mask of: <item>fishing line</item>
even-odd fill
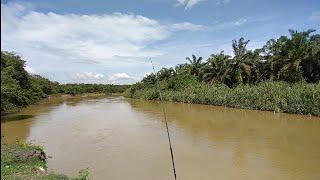
[[[166,129],[168,141],[169,143],[169,147],[171,156],[172,166],[173,170],[174,178],[176,180],[176,170],[175,165],[173,152],[172,147],[171,141],[170,134],[167,121],[166,113],[165,109],[163,105],[163,98],[160,87],[157,74],[154,67],[152,60],[150,59],[152,66],[156,79],[157,88],[159,92],[160,98],[161,109],[162,109],[164,117]]]

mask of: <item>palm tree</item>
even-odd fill
[[[283,80],[291,82],[295,82],[303,80],[303,75],[311,77],[316,74],[312,73],[314,65],[317,68],[317,59],[319,59],[319,53],[316,49],[319,44],[315,43],[315,50],[313,51],[310,45],[310,34],[316,30],[311,30],[300,32],[289,30],[291,38],[285,36],[281,36],[278,40],[270,40],[265,47],[265,51],[269,54],[269,60],[271,64],[271,70],[276,80]],[[312,55],[312,50],[316,55],[318,52],[318,58]]]
[[[212,54],[208,59],[205,66],[204,70],[204,74],[203,78],[205,82],[210,83],[218,82],[221,83],[226,83],[227,80],[230,80],[230,70],[231,72],[230,63],[230,57],[229,55],[225,55],[223,51],[221,51],[220,54]]]
[[[184,64],[180,64],[176,65],[174,69],[176,74],[179,75],[185,75],[190,73],[189,66],[189,64],[185,63]]]
[[[320,35],[318,34],[314,35],[313,35],[308,38],[307,46],[307,50],[306,50],[308,53],[307,57],[301,63],[301,65],[303,76],[307,82],[315,83],[320,81]],[[309,34],[306,35],[309,36]]]
[[[239,84],[243,83],[247,83],[250,81],[251,73],[251,66],[249,61],[251,60],[246,57],[247,53],[247,51],[246,47],[249,42],[249,40],[245,41],[244,38],[240,38],[239,41],[233,40],[233,41],[232,45],[234,54],[233,61],[232,78],[233,76],[234,83]]]
[[[160,81],[167,79],[168,79],[174,75],[175,75],[175,70],[172,68],[167,69],[169,68],[162,68],[161,70],[157,72],[157,76]]]
[[[250,50],[248,50],[245,56],[247,63],[251,68],[251,74],[249,83],[257,83],[270,78],[271,76],[270,68],[270,64],[266,59],[266,57],[262,55],[263,51],[263,47],[262,49],[255,49],[254,51]]]
[[[203,67],[202,60],[204,58],[200,57],[198,58],[194,55],[192,55],[192,58],[186,57],[186,60],[190,63],[189,66],[189,70],[190,74],[195,76],[200,79],[201,78],[200,73],[201,75],[201,68]]]
[[[142,79],[142,82],[148,84],[155,84],[157,80],[156,75],[153,73],[152,73],[148,75]]]

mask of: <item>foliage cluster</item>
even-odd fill
[[[320,34],[313,34],[314,30],[300,32],[289,30],[291,37],[282,36],[276,40],[272,39],[267,42],[261,49],[249,50],[246,47],[249,42],[241,38],[238,41],[234,40],[232,44],[234,55],[232,56],[221,53],[211,55],[204,63],[202,57],[197,58],[194,54],[191,58],[187,57],[187,63],[178,65],[173,68],[163,68],[159,71],[146,76],[141,82],[137,83],[126,90],[125,97],[148,99],[159,99],[159,94],[156,88],[156,84],[158,81],[165,100],[194,103],[221,105],[232,107],[269,110],[280,112],[289,112],[294,113],[320,115],[320,98],[320,87],[319,83],[320,77]]]
[[[103,84],[62,84],[58,86],[57,91],[58,92],[64,94],[73,94],[73,95],[77,94],[88,93],[107,93],[105,94],[114,93],[121,93],[125,91],[129,86],[130,85],[121,85]]]
[[[122,93],[129,86],[127,85],[96,84],[60,84],[57,82],[53,82],[45,78],[38,75],[29,74],[24,68],[25,66],[25,61],[15,54],[7,52],[1,52],[1,112],[12,110],[34,103],[48,96],[48,95],[61,93],[62,94],[73,94],[71,95],[86,93]]]
[[[1,52],[1,111],[5,111],[19,107],[22,107],[35,102],[47,96],[48,95],[56,93],[56,89],[59,84],[56,82],[52,82],[47,79],[42,77],[38,75],[31,75],[26,72],[24,68],[26,62],[18,56],[12,53],[5,52]]]
[[[79,175],[76,177],[70,177],[52,172],[43,171],[40,169],[46,170],[46,161],[40,159],[36,157],[30,158],[25,158],[24,155],[25,154],[36,151],[43,151],[42,147],[35,145],[27,143],[22,143],[18,142],[15,144],[6,144],[1,141],[1,179],[32,179],[55,180],[62,180],[60,179],[69,180],[89,180],[89,174],[88,170],[83,170],[79,171]]]

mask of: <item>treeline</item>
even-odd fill
[[[58,88],[58,92],[60,93],[67,94],[71,94],[76,95],[74,94],[91,93],[122,93],[131,85],[121,85],[103,84],[61,84]]]
[[[163,68],[155,74],[152,73],[144,78],[141,82],[137,83],[128,89],[125,93],[126,97],[149,99],[159,99],[159,94],[155,87],[156,82],[159,81],[160,87],[164,93],[164,98],[167,100],[196,103],[220,105],[235,107],[258,109],[305,114],[309,114],[320,115],[320,87],[319,83],[320,77],[320,34],[314,34],[315,30],[311,30],[300,32],[289,30],[290,36],[282,36],[276,40],[271,39],[261,48],[253,50],[247,50],[248,40],[241,39],[232,41],[233,56],[227,55],[222,51],[218,54],[212,54],[204,63],[202,57],[197,57],[193,54],[191,58],[187,57],[187,63],[178,65],[173,68]]]
[[[26,72],[24,68],[26,62],[18,56],[12,53],[5,52],[1,52],[1,112],[4,111],[13,109],[18,107],[22,107],[35,102],[49,95],[57,92],[55,90],[59,83],[49,81],[49,80],[37,75],[31,75]]]
[[[57,82],[53,82],[45,78],[38,75],[34,75],[30,74],[24,69],[25,63],[20,57],[13,53],[5,52],[1,52],[1,112],[11,110],[29,105],[34,103],[52,94],[60,94],[58,93],[77,95],[75,94],[88,93],[113,93],[122,92],[129,86],[125,85],[114,85],[92,84],[60,84]]]

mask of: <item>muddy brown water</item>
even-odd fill
[[[48,160],[48,169],[69,175],[76,175],[80,169],[90,168],[91,179],[134,180],[166,180],[173,179],[171,167],[170,156],[160,104],[154,101],[131,100],[120,97],[104,97],[102,98],[85,98],[65,100],[61,102],[47,102],[25,108],[20,112],[2,117],[1,133],[8,142],[13,142],[17,139],[24,141],[30,141],[42,145],[48,155],[53,157]],[[266,179],[320,179],[320,118],[316,117],[249,110],[236,109],[204,105],[173,103],[165,102],[172,139],[177,171],[177,179],[184,180],[241,179],[245,180]]]

